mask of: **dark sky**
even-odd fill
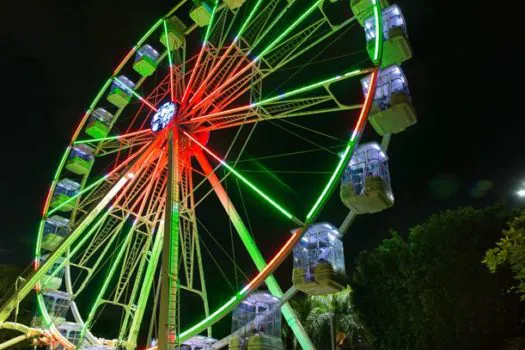
[[[500,199],[513,200],[513,191],[524,176],[522,123],[523,87],[518,87],[521,63],[514,46],[522,40],[513,38],[520,33],[513,30],[511,21],[507,20],[510,9],[502,6],[490,8],[464,1],[420,0],[400,0],[407,22],[415,57],[404,65],[419,120],[418,124],[393,139],[390,150],[391,171],[397,206],[381,214],[359,218],[345,242],[350,258],[363,248],[371,248],[393,228],[403,232],[437,210],[467,204],[478,206]],[[121,58],[153,22],[169,9],[172,2],[166,0],[70,1],[13,1],[3,5],[0,23],[0,80],[3,92],[1,152],[3,173],[0,188],[2,227],[0,234],[0,263],[14,263],[25,265],[30,261],[40,214],[47,190],[60,156],[69,141],[72,131],[97,91]],[[491,180],[495,186],[482,198],[476,198],[468,194],[478,180]],[[444,188],[450,192],[437,195],[436,188]]]

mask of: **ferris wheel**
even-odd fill
[[[212,339],[212,326],[232,312],[238,336],[254,330],[241,322],[260,322],[280,311],[304,349],[314,347],[287,301],[298,289],[311,294],[326,294],[342,289],[344,269],[341,238],[356,214],[377,212],[394,205],[386,152],[391,134],[399,133],[416,122],[406,80],[400,64],[412,56],[400,7],[381,0],[336,1],[314,0],[181,0],[146,32],[117,66],[89,106],[62,157],[46,198],[36,244],[34,270],[0,308],[0,328],[42,330],[38,341],[68,349],[136,348],[142,335],[155,333],[158,349],[181,347],[219,348]],[[225,283],[218,283],[217,271],[242,269],[224,246],[230,246],[228,230],[237,243],[245,248],[258,272],[244,279],[244,285],[224,300]],[[39,312],[32,325],[17,327],[6,320],[31,290],[36,290]],[[351,210],[339,230],[328,223],[317,223],[327,203],[342,202]],[[293,285],[287,293],[271,275],[294,250]],[[268,231],[271,249],[263,252],[254,231]],[[360,142],[369,123],[368,142],[383,136],[382,143]],[[241,348],[233,336],[228,338],[231,349]],[[109,330],[106,323],[118,313],[117,322]],[[255,292],[265,283],[270,293]],[[278,342],[265,348],[279,349]],[[328,250],[319,248],[326,239]],[[256,316],[242,319],[248,311]],[[333,195],[341,183],[340,195]],[[247,301],[254,307],[240,307]]]

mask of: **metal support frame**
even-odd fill
[[[171,344],[175,342],[178,337],[179,325],[177,324],[178,316],[179,278],[178,274],[179,266],[179,195],[178,179],[179,173],[179,139],[177,129],[170,129],[168,139],[168,182],[166,194],[165,219],[164,234],[162,247],[161,286],[159,319],[158,330],[158,350],[168,350]]]
[[[259,271],[262,271],[266,266],[266,262],[247,228],[231,201],[220,181],[213,171],[214,170],[201,150],[196,151],[195,155],[204,173],[207,177],[216,194],[229,217],[239,236]],[[311,341],[290,304],[287,302],[281,306],[281,312],[297,338],[303,349],[316,349]],[[273,295],[279,298],[283,297],[283,292],[274,276],[270,275],[266,280],[266,284]]]

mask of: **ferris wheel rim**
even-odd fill
[[[102,97],[108,90],[113,80],[120,72],[136,51],[153,33],[157,29],[164,23],[165,19],[176,11],[176,9],[187,1],[183,0],[177,5],[164,17],[157,21],[154,25],[138,42],[119,64],[113,73],[110,79],[107,80],[82,118],[74,133],[70,143],[63,155],[49,191],[44,207],[43,214],[39,231],[38,240],[40,242],[43,234],[43,222],[48,216],[50,199],[60,175],[64,170],[67,158],[79,135],[97,104]],[[371,96],[375,95],[375,84],[373,83],[373,88],[369,89],[361,110],[360,116],[352,134],[350,141],[356,143],[360,137],[369,112],[372,101]],[[279,265],[272,266],[268,263],[269,269],[264,272],[259,273],[249,284],[234,297],[236,301],[240,302],[240,294],[258,286],[264,282],[264,276],[272,273]],[[304,223],[303,229],[313,222],[318,214],[318,209],[323,207],[327,198],[326,194],[332,190],[325,190],[312,210],[308,215]],[[333,186],[337,181],[340,176],[341,167],[347,162],[353,150],[352,146],[345,151],[345,155],[341,159],[330,180],[326,188]],[[376,35],[377,39],[376,50],[376,60],[374,63],[375,68],[372,74],[374,81],[379,71],[381,59],[380,51],[382,46],[382,35]],[[298,235],[294,235],[285,244],[278,255],[287,255],[293,246],[293,239]],[[377,3],[374,8],[376,19],[376,29],[378,33],[381,29],[381,22],[379,19],[381,10]],[[40,243],[37,244],[37,250],[35,260],[35,265],[39,266],[37,260],[40,258]],[[87,337],[92,341],[99,341],[88,329]],[[39,306],[44,309],[42,294],[38,292],[39,300]],[[195,326],[180,334],[181,338],[187,336]],[[79,316],[78,323],[82,318],[73,299],[74,307]],[[69,273],[69,265],[66,263],[66,280]],[[66,286],[68,293],[71,286],[70,279]],[[216,311],[224,311],[225,304]],[[49,318],[46,310],[42,313]],[[290,248],[283,251],[284,246]],[[52,321],[50,327],[55,327]],[[63,339],[67,345],[67,339],[63,338]],[[60,333],[55,329],[55,333]]]

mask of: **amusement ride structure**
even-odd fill
[[[315,348],[288,301],[298,291],[320,296],[339,291],[346,286],[342,237],[357,214],[380,212],[394,204],[386,153],[391,137],[417,122],[401,63],[412,57],[404,18],[399,7],[384,0],[177,0],[175,6],[152,26],[118,65],[86,111],[61,159],[43,209],[31,271],[23,275],[0,306],[0,329],[19,331],[20,335],[0,345],[1,350],[22,341],[62,349],[133,349],[146,346],[161,349],[283,349],[280,337],[281,314],[304,349]],[[244,286],[218,304],[214,295],[224,296],[224,285],[209,273],[211,267],[239,269],[236,259],[216,258],[205,232],[218,244],[228,240],[227,230],[233,231],[232,239],[242,243],[258,271]],[[273,256],[265,259],[247,216],[265,218]],[[327,203],[342,203],[351,210],[339,227],[319,220]],[[293,251],[293,286],[285,292],[272,274]],[[19,302],[36,294],[38,311],[30,325],[16,322]],[[231,314],[232,334],[222,339],[212,339],[212,325]],[[280,172],[261,165],[276,159],[294,171]],[[259,172],[247,167],[250,163],[259,165]],[[288,188],[301,196],[292,195],[282,188]],[[266,284],[267,292],[258,289]]]

